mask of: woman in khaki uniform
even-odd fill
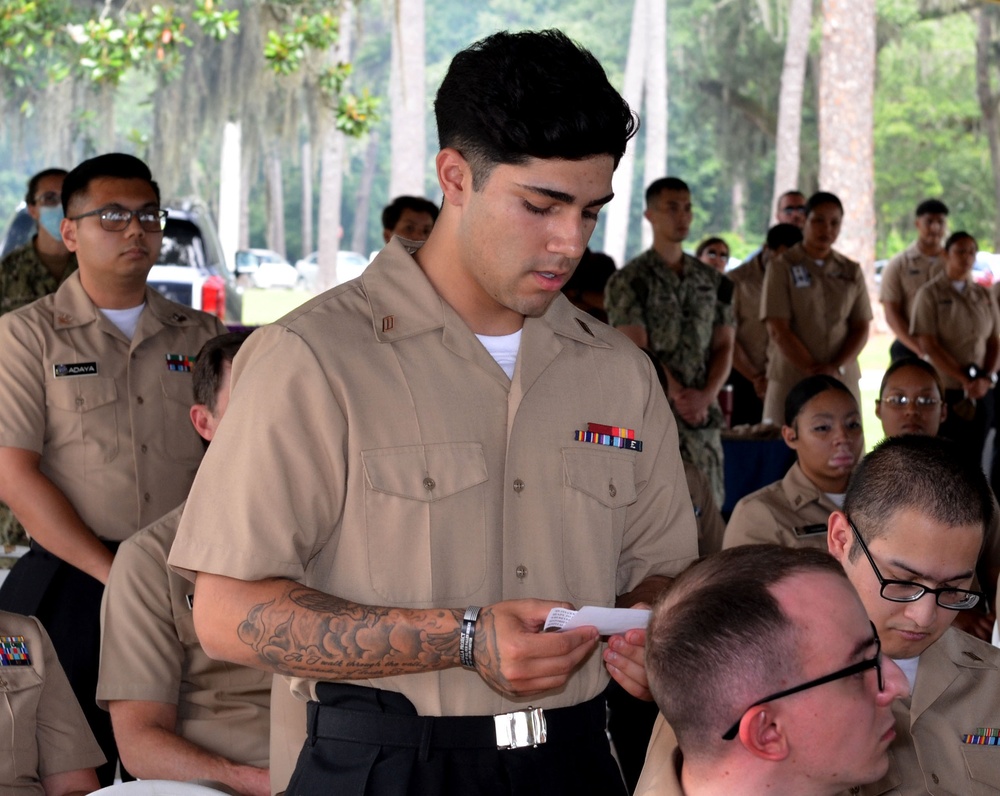
[[[860,412],[856,401],[845,384],[829,375],[816,375],[803,380],[793,387],[787,396],[782,434],[787,445],[797,453],[797,460],[783,479],[746,496],[736,504],[724,535],[723,548],[759,543],[776,543],[788,547],[808,546],[826,550],[827,520],[830,514],[841,507],[849,478],[863,452],[864,444]]]
[[[781,419],[785,397],[792,386],[809,375],[826,374],[842,380],[860,403],[858,355],[865,344],[872,315],[865,281],[859,264],[833,250],[843,219],[843,205],[834,194],[821,192],[813,195],[807,202],[807,216],[802,243],[792,247],[766,269],[759,316],[766,322],[770,343],[768,352],[767,389],[764,402],[763,420],[777,423]]]
[[[1000,358],[1000,318],[996,302],[988,291],[974,282],[970,274],[979,248],[976,241],[968,232],[956,231],[945,242],[945,269],[919,289],[914,300],[911,331],[920,343],[944,383],[947,415],[940,429],[940,435],[952,439],[977,461],[981,458],[989,419],[993,385],[997,382],[996,372]]]

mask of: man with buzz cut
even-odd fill
[[[884,308],[886,320],[896,337],[889,349],[892,361],[909,356],[919,356],[924,353],[918,341],[910,330],[915,295],[920,288],[941,271],[944,265],[944,252],[943,243],[947,233],[948,207],[939,199],[926,199],[916,207],[914,225],[917,230],[917,239],[907,248],[890,259],[883,271],[879,297]]]
[[[203,454],[202,442],[189,423],[192,360],[204,341],[226,330],[217,318],[170,301],[146,285],[146,278],[159,253],[166,213],[160,206],[160,191],[145,163],[129,154],[111,153],[86,160],[63,179],[61,238],[76,256],[79,267],[53,293],[0,318],[0,500],[8,504],[31,538],[31,548],[15,565],[0,590],[0,609],[37,616],[50,636],[66,674],[109,763],[97,770],[102,786],[113,782],[117,755],[108,715],[95,705],[100,639],[100,599],[119,543],[182,502]]]
[[[779,197],[776,204],[775,219],[775,224],[792,224],[801,230],[805,226],[806,216],[806,197],[800,190],[794,189],[785,192]]]
[[[828,526],[828,548],[844,567],[882,641],[883,652],[903,669],[908,681],[908,697],[894,705],[896,740],[891,744],[889,772],[878,781],[850,792],[868,796],[934,794],[986,795],[1000,790],[1000,650],[951,626],[960,610],[972,607],[983,597],[972,587],[977,559],[992,509],[991,492],[977,462],[966,461],[952,442],[924,436],[909,435],[887,439],[864,459],[851,480],[842,511],[832,513]]]
[[[308,736],[287,791],[301,796],[337,793],[440,795],[626,793],[606,735],[605,688],[611,678],[648,700],[641,627],[603,634],[595,625],[542,633],[552,608],[629,607],[650,602],[697,554],[695,523],[678,453],[676,428],[649,359],[628,340],[570,304],[561,291],[583,254],[602,207],[612,199],[611,178],[637,120],[592,55],[558,31],[494,33],[454,56],[434,103],[441,147],[435,162],[444,205],[428,240],[417,249],[394,237],[359,278],[333,289],[251,336],[234,364],[232,400],[192,488],[169,563],[196,578],[193,622],[207,654],[291,676],[296,694],[308,701]]]
[[[654,608],[647,631],[646,664],[652,692],[661,711],[635,796],[758,796],[765,793],[821,796],[880,778],[887,771],[887,749],[893,737],[891,704],[905,693],[905,678],[896,665],[882,656],[879,639],[858,598],[837,562],[822,550],[752,544],[724,550],[693,565]]]
[[[439,209],[434,203],[422,197],[402,195],[397,197],[383,209],[382,215],[383,241],[387,244],[394,235],[410,241],[426,241],[438,217]]]

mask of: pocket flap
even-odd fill
[[[572,449],[563,449],[563,456],[566,479],[569,486],[593,498],[603,505],[610,508],[620,508],[633,503],[637,497],[635,488],[634,465],[632,456],[613,452]]]
[[[430,502],[448,497],[485,482],[488,477],[484,453],[480,443],[442,443],[362,451],[362,461],[368,483],[373,490],[414,500]]]
[[[61,410],[83,413],[117,401],[117,389],[113,379],[93,377],[78,377],[71,380],[58,380],[49,383],[46,388],[46,404]]]

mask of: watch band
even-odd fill
[[[475,669],[474,653],[475,628],[481,608],[477,606],[469,606],[466,610],[461,624],[460,637],[459,657],[461,665],[466,668]]]

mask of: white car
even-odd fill
[[[251,284],[255,287],[264,289],[277,288],[293,289],[300,286],[301,277],[297,269],[278,253],[268,249],[250,249],[237,252],[236,261],[238,274],[249,276]]]
[[[359,253],[341,250],[337,252],[336,275],[334,286],[338,285],[355,278],[361,274],[368,265],[369,260]],[[295,267],[301,276],[306,287],[313,291],[319,290],[319,279],[318,252],[313,252],[305,258],[296,261]]]

